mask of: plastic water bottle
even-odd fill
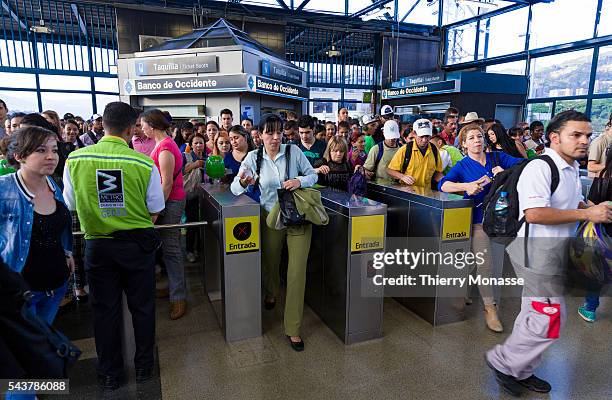
[[[495,216],[495,220],[494,229],[495,233],[502,235],[505,233],[509,209],[508,211],[508,203],[507,192],[500,192],[500,196],[495,204],[494,212]]]

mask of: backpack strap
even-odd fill
[[[429,143],[429,145],[433,154],[435,163],[437,166],[439,156],[439,152],[436,146],[431,143]]]
[[[550,156],[546,155],[542,155],[537,158],[541,159],[546,162],[549,166],[551,170],[551,196],[552,196],[558,187],[560,180],[559,170],[558,169],[556,165]]]
[[[406,171],[410,162],[414,142],[410,141],[412,142],[407,143],[401,170],[400,172],[404,175]]]
[[[257,178],[254,184],[254,188],[255,190],[259,187],[259,183],[261,167],[263,160],[263,145],[260,145],[257,151],[256,156],[256,172]]]
[[[97,144],[98,142],[98,140],[96,136],[92,131],[88,131],[87,134],[91,140],[92,140],[94,144]]]
[[[292,144],[287,144],[286,146],[285,153],[285,157],[286,167],[285,172],[286,180],[289,180],[290,178],[290,157]]]
[[[87,147],[85,145],[80,138],[79,134],[78,136],[77,134],[76,141],[79,148],[82,148]]]

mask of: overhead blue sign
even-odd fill
[[[391,88],[383,90],[382,95],[382,99],[389,99],[433,94],[453,92],[458,91],[457,84],[458,81],[454,80],[448,80],[450,81],[435,82],[437,83],[419,85],[397,88]]]
[[[293,85],[286,83],[273,80],[266,78],[251,75],[247,80],[247,85],[250,91],[291,98],[304,100],[309,98],[309,89],[305,87]]]
[[[297,84],[302,84],[302,72],[296,69],[277,63],[272,62],[268,60],[261,60],[261,76],[267,77],[286,82]]]

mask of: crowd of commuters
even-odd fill
[[[339,109],[336,121],[320,121],[309,115],[262,116],[259,126],[246,116],[235,123],[233,111],[223,108],[216,119],[175,122],[170,114],[154,108],[141,112],[121,102],[108,104],[102,115],[95,114],[87,121],[68,113],[61,118],[52,109],[39,114],[8,113],[7,105],[0,100],[0,117],[6,121],[0,134],[0,154],[17,171],[0,178],[0,207],[8,218],[0,222],[1,259],[13,270],[21,273],[34,292],[32,311],[51,324],[61,304],[87,300],[86,284],[93,298],[95,334],[100,373],[107,389],[120,386],[121,367],[119,320],[121,291],[126,293],[134,324],[137,380],[148,380],[152,373],[155,295],[170,298],[169,319],[180,319],[187,311],[184,256],[189,263],[201,259],[199,229],[186,230],[186,249],[182,249],[180,229],[153,230],[153,225],[199,221],[197,187],[208,180],[205,164],[210,155],[222,157],[225,168],[224,181],[235,195],[245,193],[262,205],[262,222],[278,201],[278,189],[294,190],[319,184],[346,191],[353,174],[363,173],[366,178],[458,194],[473,200],[472,226],[473,250],[489,255],[478,269],[480,276],[491,277],[490,241],[483,229],[483,202],[496,175],[542,153],[553,158],[561,174],[558,191],[550,192],[550,175],[537,159],[526,168],[530,173],[519,181],[520,211],[533,230],[543,237],[571,236],[571,224],[578,220],[612,223],[612,208],[603,204],[612,199],[609,192],[589,195],[591,208],[580,200],[577,161],[588,156],[588,173],[599,179],[611,179],[612,116],[603,133],[589,145],[590,121],[582,114],[571,110],[553,117],[545,131],[543,122],[522,123],[508,129],[498,120],[480,118],[474,111],[462,114],[451,106],[441,118],[401,121],[389,105],[382,106],[379,116],[366,115],[354,120],[346,108]],[[311,237],[311,225],[293,226],[278,231],[262,223],[262,250],[264,307],[272,310],[280,293],[279,268],[283,246],[288,248],[287,294],[284,312],[285,333],[294,351],[305,350],[301,330],[308,251]],[[534,305],[524,302],[511,338],[488,353],[487,359],[503,387],[512,392],[523,386],[540,392],[551,389],[532,373],[543,351],[553,340],[543,341],[524,326]],[[491,286],[479,288],[487,327],[495,332],[503,332]],[[594,322],[600,287],[592,287],[579,314],[585,321]],[[530,365],[512,364],[524,345],[533,354]],[[561,297],[553,299],[560,310],[565,306]],[[84,230],[85,240],[71,232]],[[538,193],[537,200],[527,193]]]

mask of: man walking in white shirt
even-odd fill
[[[582,113],[571,110],[556,115],[546,127],[551,146],[545,152],[553,161],[558,171],[559,181],[555,191],[551,193],[552,176],[555,172],[544,160],[534,160],[526,166],[517,184],[519,203],[519,220],[524,217],[525,222],[507,250],[518,278],[524,278],[521,311],[516,320],[513,331],[503,344],[496,346],[486,354],[486,362],[493,370],[502,389],[514,396],[519,396],[525,388],[534,392],[546,393],[551,390],[550,384],[534,375],[534,371],[541,362],[544,351],[558,338],[565,319],[565,304],[563,296],[563,286],[568,250],[569,239],[573,234],[576,222],[588,220],[597,223],[612,223],[612,206],[603,203],[587,208],[582,199],[577,160],[586,156],[592,131],[590,120]]]

